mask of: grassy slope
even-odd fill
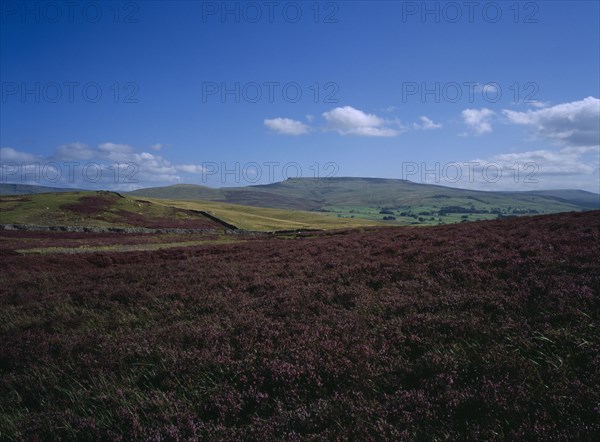
[[[0,198],[0,223],[9,224],[25,224],[51,226],[56,225],[110,227],[144,226],[153,227],[152,223],[162,219],[173,220],[173,222],[193,222],[199,220],[203,222],[206,218],[201,215],[181,212],[177,213],[171,208],[156,204],[149,204],[127,197],[123,198],[114,193],[106,192],[73,192],[69,193],[55,193],[33,194],[22,197],[4,196]],[[64,207],[81,204],[81,198],[96,197],[106,200],[111,206],[97,213],[79,213]],[[136,217],[132,220],[120,215],[128,212]],[[211,227],[220,228],[216,224]]]
[[[242,229],[266,231],[296,229],[333,229],[379,225],[379,222],[359,219],[338,218],[332,215],[299,211],[263,208],[224,203],[220,202],[155,199],[147,199],[154,203],[186,209],[207,211],[217,217]]]
[[[321,180],[307,179],[291,179],[277,183],[239,188],[212,189],[203,186],[181,185],[137,190],[133,195],[170,199],[205,200],[227,202],[262,207],[310,210],[335,207],[370,207],[420,208],[456,205],[465,206],[472,204],[477,208],[486,209],[498,208],[507,209],[532,209],[542,213],[549,213],[596,208],[600,205],[599,196],[593,193],[575,190],[528,192],[488,192],[459,189],[392,179],[360,178],[330,178]]]
[[[460,213],[439,217],[434,214],[443,207],[454,206],[512,214],[514,210],[550,213],[582,210],[596,207],[599,196],[589,192],[569,190],[530,192],[481,192],[415,183],[401,180],[366,178],[332,178],[319,180],[309,179],[290,179],[279,183],[241,188],[214,189],[205,186],[183,185],[144,189],[130,193],[128,198],[116,198],[115,211],[124,210],[152,218],[174,216],[172,207],[208,211],[239,228],[253,230],[279,230],[312,228],[319,229],[357,227],[384,223],[402,225],[416,224],[423,225],[461,222],[464,217]],[[0,203],[0,222],[54,225],[85,225],[96,226],[129,225],[127,221],[102,214],[96,217],[80,216],[61,209],[62,205],[75,201],[78,193],[55,193],[29,196],[32,201],[15,203],[7,202]],[[151,204],[144,207],[130,197],[140,195],[160,199],[161,204]],[[395,221],[382,221],[383,215],[379,213],[382,207],[394,209]],[[472,214],[465,217],[469,220],[496,218],[495,214]],[[403,211],[417,216],[400,216]],[[423,212],[434,212],[418,219]],[[327,214],[312,212],[321,210],[327,210]]]
[[[592,209],[596,209],[600,208],[600,194],[591,193],[579,190],[573,190],[567,189],[565,190],[542,190],[529,193],[543,196],[578,204],[578,205]]]
[[[171,219],[180,221],[185,219],[204,218],[203,215],[183,211],[188,210],[201,210],[210,212],[215,216],[242,229],[266,231],[296,229],[325,229],[370,226],[379,223],[365,220],[341,219],[334,215],[275,209],[268,209],[215,202],[165,200],[146,198],[140,201],[130,197],[122,198],[113,193],[103,192],[74,192],[70,193],[52,193],[29,195],[22,197],[4,196],[0,198],[0,223],[11,224],[92,226],[105,227],[134,225],[117,214],[126,211],[140,215],[142,220]],[[65,209],[68,205],[76,204],[85,196],[101,196],[110,200],[111,207],[96,214],[84,214]],[[220,228],[219,224],[213,227]]]

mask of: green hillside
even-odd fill
[[[0,197],[0,224],[23,224],[49,226],[132,227],[165,228],[198,228],[223,229],[223,225],[209,218],[200,212],[208,212],[213,216],[240,229],[264,231],[310,229],[334,229],[380,225],[379,221],[344,218],[339,218],[333,214],[262,208],[215,202],[155,199],[151,198],[138,199],[111,192],[67,192],[21,195],[4,195]]]
[[[451,213],[452,208],[461,208],[473,213],[499,215],[546,213],[586,210],[600,208],[600,195],[580,190],[559,190],[516,192],[490,192],[459,189],[435,185],[414,183],[405,180],[370,178],[328,178],[320,179],[299,178],[271,184],[244,187],[212,189],[203,186],[181,185],[135,190],[131,195],[170,199],[202,200],[241,204],[250,206],[311,211],[326,211],[344,216],[357,216],[369,219],[382,219],[379,212],[383,209],[392,209],[393,217],[402,213],[414,215],[421,213]],[[465,211],[457,209],[459,214]]]
[[[241,229],[261,231],[293,230],[304,229],[338,229],[382,225],[383,221],[376,219],[363,219],[352,217],[337,217],[336,214],[256,207],[210,201],[193,201],[156,199],[150,198],[150,202],[183,209],[205,211],[228,223],[232,224]]]
[[[201,215],[185,214],[184,210],[204,210],[239,228],[253,230],[280,230],[313,228],[324,229],[384,224],[393,225],[434,225],[526,215],[588,210],[600,208],[600,195],[580,190],[555,190],[516,192],[486,192],[415,183],[405,180],[370,178],[329,178],[321,179],[297,178],[271,184],[232,188],[213,188],[195,185],[180,185],[141,189],[122,195],[104,192],[116,200],[115,206],[104,214],[100,212],[91,218],[63,210],[66,202],[76,197],[77,193],[60,193],[32,195],[45,188],[22,186],[17,188],[31,200],[17,204],[4,201],[0,207],[0,214],[7,224],[12,222],[85,225],[131,225],[136,216],[151,219],[162,217],[164,225],[171,216],[195,218]],[[139,199],[152,199],[143,207]]]
[[[22,224],[46,226],[136,227],[155,228],[214,228],[219,229],[223,227],[198,212],[175,208],[127,197],[111,192],[76,192],[50,193],[10,196],[6,195],[0,196],[0,224]]]

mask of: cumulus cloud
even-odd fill
[[[419,121],[409,125],[405,125],[398,119],[384,119],[374,114],[370,114],[351,106],[344,106],[335,108],[320,115],[326,120],[325,131],[334,131],[342,135],[353,135],[375,137],[392,137],[409,130],[430,130],[442,128],[442,124],[435,122],[427,116],[419,116]],[[265,119],[263,124],[274,133],[293,135],[307,134],[313,130],[310,126],[297,120],[281,118]],[[306,114],[307,123],[311,123],[316,119],[312,114]],[[386,110],[398,109],[391,107]]]
[[[417,130],[427,130],[438,129],[442,127],[442,124],[436,123],[435,124],[432,120],[425,116],[421,116],[420,119],[421,123],[413,123],[413,128]]]
[[[600,192],[599,170],[600,158],[600,146],[594,147],[567,147],[556,150],[541,149],[522,152],[500,153],[484,159],[476,159],[464,164],[472,164],[474,168],[474,174],[464,173],[459,187],[495,190],[527,190],[542,189],[575,188],[585,189],[596,193]],[[492,167],[486,175],[485,171],[486,167]],[[485,179],[489,175],[492,179]]]
[[[500,167],[507,176],[503,183],[521,191],[531,187],[544,188],[583,188],[596,192],[600,191],[599,171],[600,157],[600,99],[592,97],[581,100],[550,106],[542,102],[533,108],[523,111],[503,110],[504,122],[526,127],[535,140],[546,141],[544,148],[520,152],[500,153],[483,160],[479,159],[473,161],[480,164],[493,163]],[[479,112],[463,114],[466,122],[470,122],[472,127],[481,129],[481,123],[494,116],[493,111],[483,114]],[[481,182],[481,186],[492,186],[491,183]],[[520,175],[515,176],[516,171],[520,171]]]
[[[521,165],[532,164],[538,169],[540,175],[562,175],[593,174],[598,172],[598,164],[597,159],[600,152],[600,148],[573,149],[569,148],[566,148],[555,151],[545,149],[523,152],[498,154],[491,157],[489,161],[499,164],[502,168],[507,170],[515,168],[515,164]],[[587,153],[591,153],[591,156],[583,156]],[[596,161],[592,160],[595,155]]]
[[[549,103],[544,102],[538,100],[534,100],[524,103],[533,107],[540,108],[544,108],[549,106]]]
[[[299,121],[287,118],[282,118],[278,118],[270,119],[264,119],[264,124],[267,128],[276,133],[288,135],[298,135],[307,134],[310,130],[309,126]]]
[[[61,145],[57,148],[52,158],[60,160],[91,160],[96,154],[93,149],[89,146],[85,144],[78,142],[74,142]]]
[[[565,103],[539,109],[522,112],[507,110],[502,110],[509,123],[526,126],[535,137],[548,140],[564,146],[595,146],[600,144],[600,99],[593,97],[588,97],[582,100]]]
[[[91,183],[93,188],[122,189],[128,190],[155,183],[174,183],[181,182],[184,178],[179,174],[201,174],[206,172],[205,168],[197,164],[175,164],[163,157],[154,153],[146,152],[136,152],[134,146],[109,142],[100,144],[95,148],[83,143],[76,142],[59,146],[52,155],[45,157],[37,157],[29,153],[6,147],[0,149],[1,154],[0,159],[3,163],[19,163],[23,172],[11,170],[11,178],[23,181],[23,177],[28,176],[29,184],[62,185],[68,187],[78,186],[89,188]],[[62,181],[53,181],[49,183],[37,182],[30,182],[32,173],[23,173],[31,170],[31,164],[36,164],[41,172],[52,165],[63,169]],[[96,181],[87,180],[82,172],[87,166],[92,171],[100,170],[101,179]],[[44,172],[38,175],[43,179]]]
[[[5,162],[32,162],[36,160],[36,156],[32,154],[24,152],[18,151],[10,147],[4,147],[0,149],[0,161]]]
[[[474,134],[479,135],[492,132],[492,128],[491,119],[496,115],[495,112],[487,108],[482,108],[480,109],[466,109],[462,111],[462,117],[464,122]]]
[[[383,119],[373,114],[368,114],[358,109],[348,106],[338,107],[330,111],[323,113],[322,115],[328,123],[328,129],[336,131],[343,135],[353,135],[377,137],[389,137],[398,135],[401,131],[389,127],[390,122]]]

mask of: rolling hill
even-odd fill
[[[406,180],[371,178],[295,178],[272,184],[214,189],[205,186],[181,185],[142,189],[131,192],[131,195],[167,199],[216,201],[262,207],[313,211],[332,210],[345,207],[366,208],[424,209],[459,206],[464,207],[474,207],[478,210],[496,210],[509,213],[514,210],[535,213],[551,213],[595,209],[600,208],[600,195],[582,190],[558,190],[511,192],[494,192],[460,189],[428,184],[415,183]]]
[[[23,195],[0,195],[0,224],[18,224],[44,226],[128,227],[160,228],[219,229],[227,228],[260,231],[270,231],[312,229],[337,229],[381,225],[381,221],[359,219],[339,218],[333,214],[252,207],[218,202],[172,200],[148,198],[141,199],[113,192],[80,192],[35,193]]]
[[[510,192],[479,191],[416,183],[405,180],[374,178],[343,178],[296,178],[270,184],[241,187],[212,188],[205,186],[186,184],[141,189],[123,194],[130,198],[151,199],[152,207],[167,206],[179,210],[201,210],[210,212],[221,219],[242,229],[259,230],[278,230],[316,228],[339,228],[381,224],[412,225],[432,225],[499,218],[503,217],[600,209],[600,195],[582,190],[553,190]],[[4,196],[8,193],[35,194],[54,189],[34,186],[4,184],[0,188]]]
[[[0,195],[26,195],[44,193],[71,192],[81,191],[83,189],[71,188],[64,188],[50,187],[34,185],[21,184],[5,183],[0,183]]]
[[[198,211],[189,210],[162,205],[123,196],[117,193],[100,191],[102,192],[73,192],[43,193],[15,196],[4,195],[0,197],[0,224],[18,224],[44,226],[124,227],[165,228],[208,229],[221,229],[223,226]]]

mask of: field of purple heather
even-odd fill
[[[61,232],[8,230],[0,232],[0,248],[8,254],[14,254],[15,250],[26,250],[36,248],[46,248],[57,247],[68,248],[147,244],[173,243],[191,241],[215,241],[224,237],[220,234],[203,233],[177,234],[149,233],[127,234],[104,232],[85,233],[81,232]]]
[[[248,241],[144,252],[22,255],[12,251],[21,248],[15,236],[2,243],[0,285],[0,440],[597,440],[600,433],[600,347],[598,327],[600,300],[600,212],[595,211],[421,228],[380,228],[331,232],[293,237],[263,237]],[[66,242],[80,238],[64,236]]]

